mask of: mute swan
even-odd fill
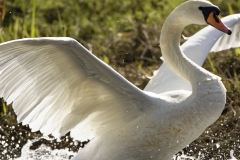
[[[193,23],[202,25],[208,23],[228,34],[232,33],[221,21],[217,16],[220,12],[218,8],[206,0],[190,0],[177,7],[166,20],[163,26],[160,41],[163,56],[166,62],[172,69],[191,83],[192,91],[175,90],[159,94],[140,90],[129,82],[107,65],[97,58],[76,41],[70,38],[41,38],[16,40],[0,44],[0,94],[8,104],[13,102],[13,107],[19,121],[29,125],[33,131],[39,130],[45,134],[52,134],[57,137],[71,131],[71,136],[78,140],[93,139],[84,149],[80,151],[74,159],[87,160],[103,160],[107,159],[120,160],[134,160],[157,159],[166,160],[195,139],[211,124],[219,117],[225,104],[225,89],[219,77],[201,68],[185,56],[179,48],[179,38],[184,27]]]
[[[234,14],[221,19],[224,24],[230,28],[234,33],[230,36],[229,36],[220,31],[217,30],[211,26],[208,26],[203,29],[191,37],[187,39],[187,40],[181,47],[181,49],[186,56],[200,66],[202,65],[207,56],[209,52],[216,52],[227,49],[231,48],[235,48],[240,46],[240,29],[239,31],[240,25],[240,14]],[[154,72],[154,75],[144,89],[146,91],[154,92],[159,94],[164,92],[176,90],[184,90],[191,91],[191,87],[190,83],[178,75],[168,67],[168,65],[164,62],[158,70]]]

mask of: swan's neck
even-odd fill
[[[200,67],[189,59],[184,55],[180,48],[180,40],[183,29],[190,24],[184,24],[179,20],[177,15],[171,14],[167,19],[164,24],[161,31],[160,42],[161,49],[163,57],[165,61],[169,66],[172,70],[173,70],[179,75],[191,83],[193,92],[196,90],[198,84],[204,81],[211,79],[217,76],[215,76],[201,67]]]

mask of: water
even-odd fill
[[[199,153],[197,157],[192,156],[188,156],[184,154],[183,154],[180,156],[178,156],[174,155],[172,160],[205,160],[205,158],[206,160],[205,155],[200,152]],[[230,157],[232,158],[228,159],[223,159],[226,160],[238,160],[234,157],[233,153],[235,152],[232,150],[230,152]],[[215,159],[211,158],[213,159],[208,159],[211,160],[217,160],[219,159]],[[182,151],[181,151],[182,153],[184,152]]]
[[[13,159],[22,160],[41,160],[45,159],[54,160],[70,159],[87,143],[78,143],[71,138],[69,134],[63,137],[59,140],[53,139],[55,138],[44,137],[38,132],[32,133],[29,128],[17,124],[16,126],[4,125],[0,126],[0,160],[9,160]],[[211,131],[206,131],[207,136],[212,138],[208,139],[197,139],[203,141],[200,143],[193,143],[174,156],[173,155],[173,160],[236,160],[239,158],[240,148],[240,141],[236,135],[234,140],[233,135],[230,137],[221,137],[222,134],[214,134],[213,136]],[[216,137],[217,138],[221,139],[216,141]],[[224,142],[220,137],[221,138],[225,138]],[[234,158],[234,154],[236,155]]]
[[[43,137],[40,132],[32,132],[28,127],[17,124],[14,126],[3,124],[0,127],[0,160],[5,160],[18,159],[27,160],[54,159],[69,159],[77,153],[85,144],[83,143],[77,143],[71,138],[69,134],[65,136],[58,140],[53,138]]]
[[[70,151],[67,149],[59,149],[52,150],[51,147],[48,146],[44,144],[41,144],[40,147],[35,150],[31,150],[30,147],[36,142],[40,140],[39,137],[38,139],[30,140],[28,141],[26,145],[25,144],[21,151],[21,157],[16,159],[19,160],[47,160],[45,159],[52,160],[63,160],[70,159],[76,155],[78,153]],[[47,140],[52,140],[48,138],[47,138]]]
[[[30,149],[31,146],[36,142],[43,138],[49,141],[53,140],[53,139],[46,137],[43,137],[32,140],[29,140],[23,147],[21,151],[21,157],[16,159],[17,160],[47,160],[45,159],[52,160],[63,160],[70,159],[76,155],[77,153],[78,152],[74,152],[67,150],[69,149],[51,149],[51,147],[47,146],[44,144],[42,144],[35,150]],[[203,160],[205,159],[205,155],[202,153],[200,151],[196,157],[192,156],[187,156],[189,155],[184,154],[184,151],[181,151],[177,154],[179,155],[174,155],[172,160]],[[234,152],[232,149],[230,152],[230,156],[231,158],[226,160],[238,160],[233,156]],[[209,159],[212,160],[216,160],[214,159]]]

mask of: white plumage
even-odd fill
[[[16,40],[0,44],[0,94],[9,104],[13,102],[13,107],[19,121],[29,125],[35,131],[39,130],[45,134],[52,134],[57,137],[65,134],[70,131],[72,136],[77,140],[85,140],[93,138],[90,143],[74,158],[82,160],[104,160],[108,159],[119,160],[134,160],[159,159],[163,160],[170,159],[172,155],[194,140],[211,124],[219,117],[225,104],[225,89],[219,77],[208,72],[195,64],[184,56],[178,47],[181,30],[187,25],[189,20],[193,20],[200,24],[206,24],[202,14],[198,7],[217,7],[206,1],[202,0],[191,0],[178,7],[165,22],[162,31],[161,48],[166,61],[149,83],[144,92],[140,90],[107,65],[92,54],[76,41],[70,38],[40,38]],[[210,27],[208,27],[192,37],[182,46],[182,50],[194,61],[200,66],[213,45],[223,34]],[[234,15],[225,19],[226,23],[234,28],[234,24],[238,25],[239,15]],[[178,76],[167,67],[166,63],[171,64],[172,68],[191,82],[193,92],[187,81]],[[225,44],[222,48],[237,47],[239,43],[235,38],[233,46],[223,43],[216,43],[220,45]],[[231,37],[238,37],[238,26]],[[177,14],[182,22],[174,18]],[[219,47],[215,45],[213,51],[217,51]],[[219,40],[224,42],[227,37],[223,37]],[[190,55],[190,51],[194,51],[196,54]],[[176,21],[176,25],[169,25]]]
[[[139,100],[142,103],[148,103],[148,97],[136,87],[127,81],[119,74],[103,62],[97,58],[76,41],[70,38],[64,38],[42,38],[17,40],[1,44],[0,50],[1,54],[1,64],[0,86],[1,90],[0,94],[9,104],[14,101],[13,105],[19,122],[23,122],[23,124],[29,124],[33,131],[39,130],[45,134],[53,133],[56,137],[66,134],[68,131],[78,129],[84,131],[85,135],[80,132],[74,138],[81,140],[87,140],[92,129],[89,127],[90,123],[96,123],[97,127],[104,123],[103,128],[112,126],[114,128],[130,118],[134,118],[140,114],[136,109],[145,110],[136,104]],[[109,126],[104,127],[106,122]]]
[[[221,19],[223,23],[227,25],[232,31],[232,35],[230,36],[216,29],[211,26],[206,27],[189,38],[187,40],[181,47],[181,49],[186,56],[193,61],[198,65],[201,66],[210,52],[217,52],[228,49],[233,48],[240,47],[240,14],[233,14],[235,15],[230,15]],[[144,90],[149,91],[156,93],[161,93],[174,90],[184,90],[191,91],[191,87],[190,83],[170,69],[167,63],[163,63],[159,69],[155,71],[153,76],[150,81],[147,85]]]

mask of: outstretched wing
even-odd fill
[[[223,34],[214,45],[211,49],[211,52],[218,52],[224,50],[226,50],[230,48],[236,48],[240,46],[240,14],[235,15],[229,16],[228,16],[225,21],[226,24],[229,24],[230,27],[231,25],[232,35],[230,36],[226,34]],[[221,32],[219,31],[217,30],[217,32]],[[217,33],[220,34],[222,33]]]
[[[221,21],[233,30],[231,37],[219,31],[211,26],[206,27],[194,35],[189,38],[181,47],[181,48],[185,55],[197,64],[201,66],[205,60],[210,51],[216,52],[227,49],[236,47],[240,47],[240,14],[236,14],[225,17]],[[170,69],[166,63],[163,63],[159,69],[155,71],[153,76],[150,81],[147,85],[144,90],[149,91],[156,93],[161,93],[174,90],[184,90],[191,91],[191,87],[190,83],[178,75]]]
[[[76,41],[70,38],[36,38],[34,39],[24,39],[12,41],[0,44],[0,96],[4,98],[8,104],[13,103],[13,107],[19,121],[29,125],[34,131],[39,130],[45,134],[52,134],[57,137],[63,135],[69,131],[74,138],[80,140],[85,140],[91,138],[92,132],[98,132],[95,134],[100,134],[105,131],[113,129],[121,126],[142,114],[146,108],[143,107],[148,104],[149,98],[146,94],[133,85],[111,68],[92,54],[80,44]]]

